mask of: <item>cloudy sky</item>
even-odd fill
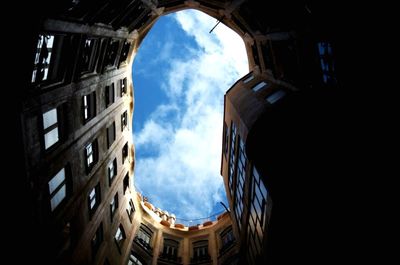
[[[248,63],[243,41],[238,35],[221,23],[216,28],[210,35],[209,31],[216,23],[215,19],[196,10],[185,10],[160,18],[141,44],[133,64],[133,75],[135,106],[133,121],[133,137],[136,149],[135,185],[155,206],[175,214],[178,218],[191,219],[208,216],[223,209],[219,202],[226,202],[226,196],[220,171],[223,116],[223,97],[227,89],[238,79],[248,73]]]

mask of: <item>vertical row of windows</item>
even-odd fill
[[[236,190],[235,209],[235,214],[239,229],[240,231],[241,227],[241,221],[243,210],[243,204],[244,186],[246,174],[246,170],[247,160],[245,153],[245,147],[243,142],[241,138],[239,141],[239,147],[237,169]]]
[[[234,189],[233,188],[233,184],[235,169],[236,160],[235,157],[236,135],[236,126],[232,121],[231,124],[231,138],[230,151],[229,170],[229,177],[228,179],[231,196],[232,198]]]
[[[336,83],[335,74],[335,67],[333,58],[332,47],[330,43],[328,42],[320,42],[316,45],[318,46],[318,50],[322,73],[322,78],[324,83],[329,84],[334,84]]]
[[[256,168],[253,166],[252,174],[252,178],[250,194],[250,211],[248,229],[248,258],[251,263],[255,264],[256,257],[261,253],[262,249],[262,244],[266,226],[268,224],[267,201],[268,192]]]

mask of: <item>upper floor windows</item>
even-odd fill
[[[123,227],[121,223],[118,228],[114,237],[114,239],[120,253],[121,253],[121,249],[124,242],[126,238],[125,232]]]
[[[191,261],[191,262],[195,263],[196,262],[210,260],[210,256],[208,252],[208,241],[206,240],[202,240],[193,243],[193,257]]]
[[[319,58],[320,56],[320,62],[322,73],[322,78],[324,83],[329,84],[334,84],[336,83],[335,72],[335,67],[333,58],[332,47],[330,43],[325,41],[326,42],[320,42],[317,44],[318,48]]]
[[[99,205],[101,200],[101,196],[100,183],[98,183],[90,192],[88,198],[88,203],[90,216],[92,216]]]
[[[126,60],[128,56],[131,45],[132,44],[128,41],[125,41],[122,48],[120,57],[119,61],[120,63],[118,64],[120,64],[126,61]]]
[[[123,189],[125,195],[125,193],[127,188],[129,188],[130,184],[129,177],[129,173],[127,173],[124,178],[123,183]]]
[[[50,61],[52,56],[54,40],[54,35],[39,35],[36,50],[34,64],[34,68],[32,74],[31,83],[44,81],[48,79],[50,65]]]
[[[43,121],[44,139],[44,145],[46,150],[48,149],[59,141],[58,115],[57,108],[54,108],[42,114]]]
[[[119,41],[114,39],[112,39],[109,44],[107,48],[106,53],[104,60],[104,63],[105,67],[111,67],[115,66],[116,59],[119,47]]]
[[[114,122],[108,127],[107,128],[107,147],[110,148],[113,143],[114,142],[116,137],[115,134],[115,122]]]
[[[122,158],[124,164],[126,158],[128,158],[129,154],[128,143],[127,143],[123,146],[122,151]]]
[[[235,239],[232,228],[231,226],[230,226],[220,233],[221,244],[220,253],[221,254],[223,253],[232,246],[235,240]]]
[[[103,226],[101,222],[95,233],[91,241],[92,257],[94,258],[96,255],[100,247],[102,242],[103,242]]]
[[[145,264],[141,262],[135,254],[131,253],[130,256],[128,263],[128,265],[142,265]]]
[[[240,139],[239,144],[238,158],[237,169],[236,190],[235,202],[234,206],[235,210],[235,215],[238,225],[239,229],[241,229],[241,224],[243,209],[244,186],[246,175],[246,171],[247,159],[245,153],[245,146],[242,140],[243,139]]]
[[[122,113],[121,118],[121,131],[125,130],[123,129],[127,127],[128,123],[128,118],[127,111],[126,111]]]
[[[178,256],[179,243],[178,241],[171,239],[164,238],[163,252],[162,253],[160,257],[164,259],[175,261],[179,260],[178,259],[177,254]]]
[[[94,141],[85,146],[85,155],[86,167],[88,173],[96,163],[98,158],[98,152],[97,143],[97,139],[94,140]]]
[[[108,166],[108,177],[110,187],[111,185],[111,184],[114,178],[117,174],[117,162],[116,157]]]
[[[110,106],[115,100],[115,94],[114,83],[111,83],[111,85],[105,87],[105,101],[106,107]]]
[[[265,87],[268,85],[266,82],[263,81],[254,86],[252,88],[253,91],[256,92]]]
[[[250,75],[250,76],[243,80],[243,84],[244,82],[245,84],[249,82],[254,79],[254,75]]]
[[[129,205],[127,211],[130,221],[132,221],[133,216],[135,211],[135,207],[132,199],[129,200]]]
[[[114,215],[118,208],[118,194],[117,192],[110,203],[110,215],[112,221]]]
[[[67,62],[63,60],[63,55],[68,48],[69,50],[68,39],[65,35],[59,34],[38,34],[38,41],[35,50],[33,66],[31,81],[31,83],[37,84],[53,82],[57,81],[62,78],[65,72]]]
[[[232,121],[231,124],[231,137],[230,150],[229,169],[229,176],[228,180],[231,194],[232,198],[233,196],[234,182],[233,184],[235,170],[236,164],[235,152],[236,142],[236,126]]]
[[[229,142],[229,133],[228,128],[226,122],[224,122],[224,140],[223,145],[224,143],[223,151],[226,156],[227,150],[228,152]]]
[[[86,122],[93,118],[96,114],[96,93],[94,92],[91,93],[87,95],[84,95],[82,99],[83,103],[83,117],[85,122]]]
[[[82,50],[80,58],[80,70],[81,74],[91,73],[94,72],[98,55],[97,57],[98,52],[99,40],[95,38],[86,38],[84,41]]]
[[[50,201],[51,211],[54,211],[61,202],[67,197],[68,191],[67,183],[66,170],[67,169],[63,168],[53,177],[48,183],[48,185],[50,197]]]
[[[120,83],[120,91],[121,97],[125,95],[127,92],[127,79],[126,77],[124,78],[119,81]]]
[[[273,104],[282,98],[286,95],[286,92],[282,90],[278,90],[267,97],[266,100],[268,102],[271,104]]]
[[[135,241],[141,245],[146,251],[152,251],[152,247],[150,245],[151,240],[153,233],[150,228],[149,228],[143,224],[140,227],[140,228],[136,237],[135,236]]]

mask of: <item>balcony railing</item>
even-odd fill
[[[150,253],[152,253],[153,250],[151,246],[149,245],[151,244],[149,244],[141,238],[140,239],[137,235],[134,240],[141,246],[145,249],[144,250]]]
[[[209,254],[205,254],[207,255],[198,256],[194,256],[196,257],[191,258],[191,263],[189,263],[193,265],[198,264],[207,264],[212,262],[211,258]]]
[[[182,262],[182,258],[177,256],[176,254],[172,255],[169,253],[161,253],[159,257],[159,261],[162,262],[162,261],[174,264],[181,264]]]

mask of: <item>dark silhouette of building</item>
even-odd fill
[[[72,0],[37,2],[28,12],[35,15],[26,24],[23,49],[19,49],[18,88],[11,91],[15,103],[12,110],[15,137],[15,160],[20,161],[12,187],[19,192],[18,198],[24,206],[12,216],[26,221],[17,231],[30,261],[53,264],[224,264],[282,264],[290,261],[316,263],[340,259],[348,251],[346,242],[339,245],[333,242],[343,241],[343,223],[340,217],[348,211],[343,199],[343,161],[338,156],[342,151],[344,109],[340,108],[349,71],[346,59],[346,42],[338,22],[342,7],[329,3],[315,3],[311,1],[273,1],[237,0],[233,1],[201,0],[196,1],[148,0]],[[132,184],[135,156],[131,138],[131,124],[134,106],[131,64],[139,45],[159,16],[187,8],[200,10],[216,18],[239,34],[244,40],[249,60],[249,74],[237,81],[226,93],[221,167],[230,207],[230,219],[225,215],[222,221],[195,228],[176,227],[158,213],[152,220]],[[157,233],[157,239],[147,240],[153,233]],[[217,249],[228,256],[217,256]],[[191,239],[197,232],[200,237]]]

